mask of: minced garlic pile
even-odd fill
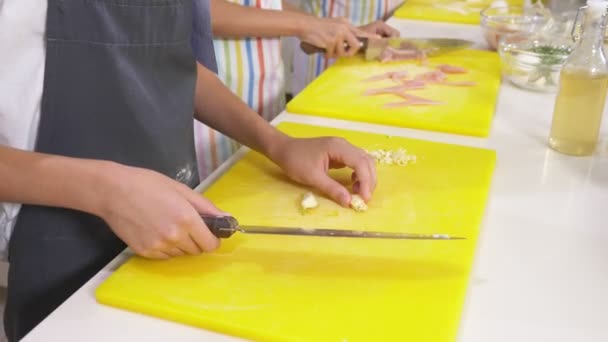
[[[374,158],[376,162],[382,165],[393,165],[404,166],[408,164],[412,164],[416,162],[417,156],[410,154],[408,154],[406,149],[401,148],[394,150],[386,150],[382,149],[370,150],[365,151]]]

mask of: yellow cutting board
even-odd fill
[[[495,161],[494,151],[402,138],[287,123],[282,123],[279,129],[296,136],[339,135],[364,148],[406,148],[418,157],[417,163],[406,166],[378,166],[378,189],[366,213],[357,213],[320,197],[320,207],[305,215],[301,214],[298,206],[299,198],[308,189],[288,181],[278,169],[257,153],[250,152],[213,185],[205,194],[221,208],[231,213],[244,224],[276,225],[421,233],[444,233],[465,236],[467,241],[428,241],[265,236],[238,234],[222,242],[222,247],[214,253],[195,257],[182,257],[166,261],[154,261],[133,257],[107,279],[96,291],[98,302],[257,341],[324,342],[455,341],[475,248]],[[338,170],[333,176],[343,181],[351,178],[347,170]]]
[[[467,50],[430,59],[428,67],[421,66],[416,62],[396,62],[390,63],[366,62],[359,58],[341,59],[323,73],[297,96],[287,104],[287,111],[294,113],[307,114],[354,121],[358,121],[484,137],[488,136],[494,112],[500,84],[500,66],[498,54],[492,52],[473,50]],[[441,64],[447,64],[464,67],[470,71],[466,74],[448,75],[448,81],[474,81],[477,85],[473,87],[454,87],[431,85],[424,89],[408,91],[410,94],[444,102],[442,106],[415,106],[395,108],[385,108],[386,103],[403,101],[395,95],[363,96],[365,90],[395,86],[394,81],[365,82],[368,78],[390,71],[406,71],[413,77],[418,74],[426,72]]]
[[[492,4],[493,0],[463,0],[459,1],[451,0],[408,0],[399,8],[395,11],[394,15],[396,18],[445,22],[453,23],[470,24],[480,24],[480,12],[484,9]],[[506,2],[511,5],[523,5],[523,0],[511,0]]]

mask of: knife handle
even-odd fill
[[[238,229],[239,225],[238,221],[232,216],[213,216],[201,214],[201,217],[208,228],[216,237],[221,238],[228,238],[232,236]]]
[[[317,53],[324,53],[327,51],[323,48],[321,48],[311,44],[305,42],[301,42],[300,45],[301,50],[308,55],[314,54]]]

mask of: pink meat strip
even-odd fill
[[[477,84],[471,81],[447,81],[447,75],[442,71],[437,70],[435,71],[431,71],[426,73],[420,74],[415,77],[415,80],[420,81],[427,83],[449,86],[469,87]]]
[[[396,49],[388,45],[382,52],[379,57],[380,62],[384,62],[404,60],[411,60],[419,58],[420,51],[416,49]]]
[[[437,101],[413,95],[404,92],[397,95],[408,101],[411,101],[423,103],[427,103],[442,104],[442,102]]]
[[[387,75],[390,73],[385,73],[385,74],[373,76],[366,79],[362,80],[362,82],[372,82],[384,80],[390,77]]]
[[[374,89],[370,89],[364,92],[363,96],[368,96],[386,94],[392,94],[399,95],[403,92],[408,90],[421,89],[425,88],[424,83],[416,83],[414,84],[404,84],[397,86],[384,88]]]
[[[467,69],[462,67],[445,64],[444,64],[437,66],[437,70],[438,70],[446,74],[461,74],[468,73]]]
[[[429,83],[440,83],[446,80],[447,76],[446,74],[440,71],[436,70],[437,71],[432,71],[417,75],[415,78],[415,80],[421,81]]]
[[[404,79],[408,77],[408,73],[404,71],[400,72],[396,72],[391,74],[390,77],[393,82],[398,83],[399,83]]]
[[[412,89],[418,89],[423,88],[427,85],[426,84],[424,81],[418,80],[402,80],[401,83],[405,86],[412,87]]]
[[[374,76],[371,77],[363,80],[363,82],[372,82],[390,79],[394,81],[402,79],[407,77],[409,72],[405,71],[390,71],[383,74]]]

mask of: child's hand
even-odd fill
[[[350,191],[333,179],[328,176],[328,169],[348,167],[353,169],[353,190],[361,195],[365,201],[369,201],[376,186],[376,176],[375,161],[363,150],[352,145],[342,138],[329,137],[304,139],[288,138],[271,158],[286,172],[289,177],[300,183],[316,187],[342,206],[348,207],[351,199]]]
[[[184,185],[159,173],[148,170],[118,165],[113,170],[111,179],[103,188],[105,206],[99,214],[116,234],[120,238],[137,254],[146,258],[163,259],[189,254],[195,255],[216,249],[220,242],[208,229],[199,214],[225,215],[208,200]]]

